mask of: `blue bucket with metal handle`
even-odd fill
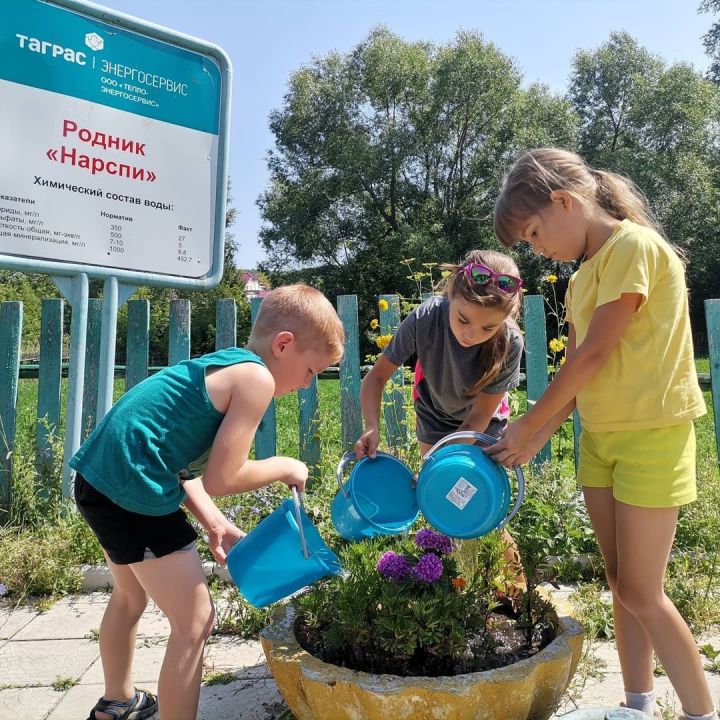
[[[518,483],[517,497],[512,512],[508,513],[511,496],[511,487],[507,473],[503,467],[493,460],[478,445],[460,444],[447,444],[459,439],[474,439],[490,445],[498,441],[494,437],[474,431],[459,431],[446,436],[432,447],[424,457],[424,462],[417,479],[417,499],[421,511],[431,526],[443,534],[456,538],[475,538],[504,527],[517,512],[524,498],[525,484],[523,473],[519,466],[513,467]]]
[[[286,500],[242,539],[232,547],[227,556],[227,568],[231,577],[241,593],[249,603],[258,608],[267,606],[290,595],[324,577],[340,573],[342,568],[337,557],[328,547],[313,524],[302,506],[301,497],[293,486],[293,498]]]
[[[579,709],[560,716],[561,720],[647,720],[648,715],[639,711],[627,708],[609,707],[597,707],[595,708]]]
[[[339,488],[331,507],[331,518],[337,532],[346,540],[355,541],[382,535],[395,535],[407,531],[419,516],[419,509],[414,487],[414,475],[408,466],[391,455],[378,451],[375,458],[366,457],[358,461],[350,473],[347,483],[343,483],[344,472],[350,463],[356,461],[355,453],[351,451],[344,454],[337,467],[337,480]]]

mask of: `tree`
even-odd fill
[[[304,273],[331,295],[335,290],[358,293],[367,314],[371,312],[371,299],[381,292],[411,293],[412,285],[400,260],[411,257],[423,262],[457,260],[469,249],[495,243],[490,220],[499,182],[507,166],[519,150],[541,142],[573,146],[578,124],[568,102],[539,85],[523,91],[520,73],[513,62],[476,32],[461,32],[447,45],[405,41],[384,27],[377,27],[349,54],[330,53],[293,73],[282,107],[271,114],[270,124],[276,143],[268,158],[270,184],[258,201],[266,224],[259,238],[269,257],[264,266],[275,273],[289,267],[306,269]]]
[[[703,38],[706,54],[711,58],[711,65],[707,74],[709,79],[720,85],[720,21],[716,20]],[[720,13],[720,0],[703,0],[700,5],[699,12],[710,13]]]
[[[631,178],[646,194],[651,206],[672,242],[681,247],[688,256],[688,277],[691,293],[691,311],[696,330],[703,327],[703,299],[720,295],[720,282],[714,269],[720,262],[720,252],[715,238],[720,217],[718,162],[718,121],[720,117],[720,93],[715,85],[704,78],[689,65],[681,63],[668,65],[641,47],[627,33],[613,33],[608,41],[595,51],[580,51],[575,56],[568,95],[581,119],[580,149],[591,165],[619,172]]]

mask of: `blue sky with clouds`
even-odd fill
[[[255,202],[267,183],[266,153],[274,141],[268,129],[268,113],[281,105],[290,73],[313,58],[333,50],[348,51],[361,41],[373,26],[382,23],[407,40],[427,40],[440,44],[450,41],[459,29],[478,30],[518,63],[527,83],[541,81],[557,91],[565,90],[573,56],[577,49],[591,49],[606,41],[611,31],[626,30],[646,48],[669,62],[689,62],[702,71],[709,65],[701,40],[714,18],[697,12],[699,0],[106,0],[105,6],[221,45],[231,58],[234,76],[230,147],[230,170],[238,218],[233,230],[239,243],[238,265],[254,268],[264,255],[256,242],[261,220]]]

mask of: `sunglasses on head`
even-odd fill
[[[482,263],[472,262],[465,265],[461,270],[471,282],[483,286],[493,282],[499,290],[509,294],[517,293],[523,287],[523,281],[518,277],[503,273],[498,273]]]

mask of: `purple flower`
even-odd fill
[[[397,582],[401,582],[407,579],[411,572],[411,567],[406,557],[389,550],[383,554],[377,562],[376,569],[383,578]]]
[[[8,594],[8,590],[6,585],[4,583],[0,583],[0,597],[3,597]]]
[[[436,551],[442,554],[450,554],[453,550],[453,544],[451,539],[446,536],[429,529],[421,529],[416,535],[415,542],[421,549]]]
[[[441,559],[433,553],[427,553],[421,557],[417,564],[413,569],[413,576],[417,581],[430,584],[436,582],[441,576],[443,572],[443,565]]]

